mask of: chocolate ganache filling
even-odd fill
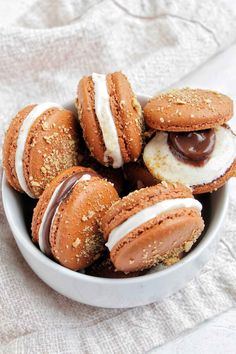
[[[195,166],[202,166],[208,161],[213,150],[215,145],[215,133],[214,129],[210,129],[206,130],[197,131],[189,132],[172,132],[168,133],[168,144],[171,151],[180,161],[191,164]]]
[[[50,231],[53,220],[55,214],[57,209],[62,201],[70,194],[75,186],[83,176],[87,175],[91,177],[94,177],[99,176],[94,172],[88,171],[90,172],[77,172],[72,175],[68,177],[63,181],[61,183],[51,203],[50,207],[46,209],[45,214],[45,219],[43,223],[42,221],[41,228],[41,235],[44,251],[44,252],[47,256],[51,256],[51,250],[49,238]]]

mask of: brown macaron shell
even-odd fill
[[[98,258],[99,258],[104,250],[104,240],[100,231],[98,222],[108,208],[118,199],[118,195],[112,184],[99,177],[93,177],[87,181],[80,181],[76,184],[68,195],[62,201],[53,219],[50,231],[49,240],[51,247],[51,251],[55,259],[64,266],[73,270],[80,270],[90,265]],[[35,218],[36,222],[33,219],[32,228],[33,231],[35,223],[39,224],[38,229],[39,231],[40,219],[37,223],[37,213],[44,214],[37,205],[35,213]],[[81,168],[75,168],[74,173],[84,170],[85,174],[91,172],[91,169]],[[66,175],[71,176],[67,171],[63,173],[63,180]],[[40,199],[43,199],[44,193]]]
[[[83,136],[87,146],[91,153],[100,163],[104,164],[104,160],[105,146],[103,139],[102,132],[99,125],[95,112],[95,103],[94,84],[91,76],[86,76],[81,79],[78,86],[78,90],[77,95],[76,104],[78,111],[78,115],[81,127],[83,132]]]
[[[164,213],[146,222],[123,237],[112,249],[110,254],[112,262],[117,269],[124,272],[131,272],[146,269],[162,261],[167,263],[171,263],[170,259],[178,259],[179,254],[192,246],[204,228],[204,223],[199,212],[194,208],[181,208]],[[110,208],[103,218],[101,224],[105,239],[107,240],[111,231],[132,216],[145,208],[167,199],[184,198],[194,198],[190,189],[180,184],[170,184],[164,182],[155,186],[142,189],[129,194],[128,196],[117,202]]]
[[[76,118],[71,111],[52,107],[44,111],[35,121],[30,128],[25,145],[23,157],[23,172],[28,188],[34,197],[38,198],[46,187],[49,182],[63,170],[75,165],[78,163],[78,135],[77,133],[78,123]],[[6,136],[4,147],[4,165],[7,178],[12,186],[23,193],[18,181],[15,168],[15,157],[17,145],[17,140],[20,127],[26,117],[35,106],[27,106],[24,110],[19,112],[11,124]]]
[[[227,96],[217,92],[208,90],[187,88],[175,89],[152,98],[144,107],[144,118],[147,125],[152,129],[166,131],[192,131],[208,129],[224,124],[233,116],[233,101]]]
[[[139,105],[128,81],[125,75],[119,72],[106,75],[108,93],[110,97],[110,106],[117,132],[121,152],[124,163],[135,160],[139,157],[142,147],[142,136],[143,122],[141,109]],[[113,162],[111,157],[107,164],[104,161],[104,156],[106,149],[102,133],[95,111],[95,97],[94,84],[91,76],[82,78],[82,79],[79,83],[76,103],[78,110],[79,117],[85,141],[92,155],[103,165],[112,165]]]
[[[15,168],[15,155],[16,151],[18,134],[21,126],[24,120],[35,106],[36,105],[29,105],[24,108],[18,112],[11,122],[5,135],[4,143],[3,148],[3,166],[5,171],[6,177],[10,185],[15,189],[23,193],[23,191],[18,181]]]
[[[127,78],[123,73],[119,72],[115,72],[115,73],[107,75],[107,82],[108,90],[110,97],[110,103],[112,114],[115,120],[116,127],[119,139],[119,143],[124,163],[137,160],[141,152],[142,148],[142,139],[143,123],[142,112],[141,107],[136,98],[132,90],[129,82]]]

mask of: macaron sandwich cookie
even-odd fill
[[[34,211],[32,223],[32,235],[33,241],[39,245],[40,250],[48,256],[52,257],[62,265],[73,270],[81,270],[93,263],[103,252],[105,248],[104,244],[104,240],[100,231],[98,222],[109,207],[119,198],[115,189],[111,183],[99,177],[96,172],[89,168],[81,167],[76,166],[64,171],[55,178],[52,181],[42,194]]]
[[[192,188],[194,194],[210,192],[219,188],[231,177],[235,174],[236,166],[236,138],[229,126],[225,123],[233,116],[233,101],[228,97],[217,92],[206,90],[185,88],[170,91],[162,94],[151,99],[144,107],[144,116],[146,124],[151,128],[157,131],[155,136],[149,141],[144,150],[143,157],[144,162],[152,175],[157,179],[172,182],[180,182]]]
[[[34,199],[40,196],[47,185],[59,172],[78,163],[78,142],[77,129],[78,123],[76,118],[73,113],[54,103],[48,102],[46,103],[29,105],[18,112],[16,116],[11,122],[5,136],[3,151],[3,164],[8,182],[12,187],[20,192],[24,192]]]
[[[131,272],[138,271],[150,268],[158,263],[163,262],[169,265],[178,261],[183,252],[188,252],[196,241],[202,232],[204,227],[204,223],[201,214],[202,204],[193,197],[191,190],[187,187],[178,183],[172,184],[163,182],[154,186],[145,188],[132,192],[127,196],[113,204],[103,217],[101,223],[101,227],[106,241],[106,245],[110,251],[111,260],[117,270],[125,272]]]
[[[137,160],[141,152],[142,146],[142,132],[143,126],[142,111],[141,107],[132,90],[129,82],[124,74],[120,72],[116,72],[106,75],[98,74],[94,73],[90,76],[83,77],[79,82],[76,103],[79,118],[85,141],[91,153],[101,164],[115,168],[122,167],[124,163]]]

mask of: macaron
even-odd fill
[[[133,92],[129,82],[125,75],[120,72],[117,72],[105,75],[94,73],[90,76],[83,77],[79,82],[76,101],[79,119],[83,132],[84,139],[91,153],[101,164],[115,168],[120,168],[125,163],[137,160],[141,152],[142,146],[142,134],[143,126],[142,109],[136,97]]]
[[[77,166],[78,167],[72,167],[64,171],[52,180],[41,196],[35,209],[34,210],[32,222],[32,234],[33,242],[39,245],[40,250],[46,255],[53,258],[62,265],[75,271],[83,269],[90,265],[101,256],[105,248],[102,234],[99,229],[99,221],[107,209],[119,198],[115,189],[111,183],[99,177],[96,172],[91,169]]]
[[[224,185],[227,180],[235,174],[236,168],[236,137],[232,131],[226,123],[232,116],[233,112],[233,103],[231,99],[224,95],[211,91],[196,89],[181,89],[168,92],[154,98],[148,102],[144,108],[145,121],[149,125],[157,130],[156,134],[147,144],[144,149],[143,156],[144,163],[154,178],[170,182],[178,182],[186,185],[192,188],[194,194],[204,193],[213,191]]]
[[[76,118],[71,111],[67,110],[55,103],[48,102],[46,103],[29,105],[19,111],[15,117],[11,122],[6,134],[3,149],[3,164],[8,182],[15,189],[33,198],[38,198],[42,193],[49,182],[59,173],[65,169],[75,165],[79,163],[78,146],[78,137],[77,133],[78,123]]]
[[[113,204],[105,214],[101,221],[101,227],[106,241],[106,245],[110,251],[110,257],[116,269],[125,272],[132,272],[150,268],[158,263],[163,262],[169,265],[178,261],[183,251],[188,252],[201,234],[204,228],[204,222],[201,216],[201,211],[202,207],[201,203],[194,198],[190,189],[180,184],[171,184],[163,182],[154,186],[145,188],[132,192],[127,196]]]

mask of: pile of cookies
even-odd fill
[[[5,137],[3,152],[3,164],[8,182],[16,190],[33,198],[39,199],[33,213],[32,226],[32,240],[44,254],[70,269],[92,275],[112,277],[136,276],[158,264],[172,265],[189,251],[204,230],[204,222],[201,215],[202,205],[195,195],[214,191],[223,185],[229,178],[234,176],[236,168],[236,137],[226,123],[233,116],[233,101],[219,92],[187,88],[168,91],[150,99],[143,108],[135,96],[125,75],[119,72],[105,75],[93,74],[80,79],[75,102],[79,116],[55,103],[32,104],[19,111],[11,123]]]

